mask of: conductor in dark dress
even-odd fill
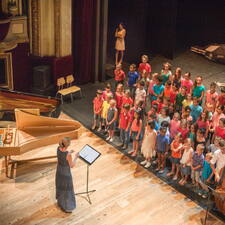
[[[75,192],[74,194],[73,181],[71,172],[71,168],[73,168],[78,157],[78,153],[75,153],[74,159],[72,159],[72,155],[73,151],[68,152],[70,151],[67,150],[70,145],[70,138],[66,137],[59,142],[59,145],[57,149],[57,157],[58,161],[57,166],[55,184],[56,182],[56,197],[58,206],[65,212],[71,213],[76,207]]]

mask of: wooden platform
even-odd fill
[[[177,192],[152,174],[136,164],[111,146],[84,128],[82,136],[77,140],[73,141],[70,149],[79,150],[87,143],[95,148],[103,154],[90,168],[90,189],[96,189],[97,191],[91,194],[92,205],[89,205],[87,201],[81,196],[76,196],[77,204],[77,209],[71,214],[64,213],[59,209],[55,203],[55,188],[54,184],[56,165],[56,159],[51,159],[46,161],[32,162],[19,166],[17,170],[17,178],[14,180],[6,179],[2,170],[0,177],[0,225],[31,225],[35,224],[44,225],[137,225],[200,225],[205,212],[202,208],[188,199],[183,195]],[[76,168],[72,169],[74,180],[74,184],[76,192],[80,192],[85,190],[86,178],[86,166],[82,161],[78,160]],[[51,155],[56,152],[57,145],[52,145],[47,147],[39,148],[24,154],[23,159],[32,157]],[[208,224],[219,225],[225,224],[211,216]],[[0,158],[0,169],[3,168],[3,162]]]

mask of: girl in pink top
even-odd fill
[[[213,128],[214,128],[219,125],[219,121],[221,118],[225,118],[225,116],[223,112],[224,111],[224,107],[222,104],[221,106],[217,106],[216,110],[213,115],[212,120],[212,124]]]
[[[187,93],[191,93],[191,92],[193,85],[193,81],[189,78],[191,78],[191,74],[192,73],[188,72],[184,74],[183,79],[181,79],[181,87],[183,87],[183,86],[187,88]]]
[[[182,118],[180,125],[179,129],[178,127],[178,132],[180,132],[182,136],[182,141],[183,141],[188,137],[189,131],[187,124],[187,120],[183,119]]]
[[[208,117],[208,111],[204,110],[201,114],[197,121],[196,122],[196,123],[198,127],[198,129],[203,128],[205,129],[206,133],[205,132],[205,137],[208,137],[209,124]]]
[[[213,143],[212,138],[213,140],[214,132],[215,128],[219,125],[219,121],[221,118],[225,118],[225,116],[223,112],[224,111],[224,107],[222,104],[221,106],[217,106],[215,111],[212,117],[212,120],[210,124],[209,129],[210,143]]]
[[[175,73],[172,77],[172,81],[171,79],[172,84],[177,86],[179,89],[181,85],[181,76],[182,72],[181,68],[177,67],[175,71]]]
[[[178,112],[175,112],[173,118],[170,123],[170,135],[171,139],[174,139],[175,135],[178,133],[178,129],[180,126],[180,116]]]
[[[130,137],[132,137],[133,143],[133,151],[132,151],[128,153],[132,155],[131,156],[135,157],[137,154],[139,145],[141,130],[142,127],[141,112],[140,110],[136,110],[134,113],[134,120],[132,122],[130,132]]]
[[[210,90],[207,90],[206,95],[205,103],[206,107],[209,105],[213,105],[214,110],[215,109],[218,98],[218,93],[216,91],[216,86],[217,86],[215,82],[212,82],[210,85]]]
[[[225,118],[221,118],[219,121],[219,124],[215,129],[213,140],[216,138],[214,137],[219,137],[223,139],[225,139]]]
[[[173,178],[173,180],[177,180],[178,179],[178,175],[180,170],[180,160],[182,156],[183,145],[182,144],[182,137],[181,133],[178,133],[174,138],[170,146],[171,148],[171,159],[172,167],[171,172],[167,173],[167,175],[168,177],[172,175],[174,175]]]

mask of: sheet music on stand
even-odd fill
[[[87,144],[80,150],[79,154],[79,158],[86,162],[88,165],[92,165],[95,161],[101,154],[101,153],[97,151],[89,145]]]

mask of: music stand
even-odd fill
[[[79,158],[86,163],[87,167],[87,172],[86,187],[86,191],[77,193],[74,195],[79,195],[86,194],[87,196],[87,201],[90,203],[88,204],[92,204],[89,194],[94,192],[97,190],[89,190],[89,166],[92,165],[101,154],[101,153],[97,151],[89,145],[87,143],[81,150],[79,153]]]
[[[210,210],[210,206],[209,205],[211,204],[209,204],[211,196],[215,190],[208,185],[206,185],[209,191],[208,193],[207,204],[206,213],[205,214],[204,221],[201,219],[202,224],[205,225],[206,225],[208,217],[209,212]]]

